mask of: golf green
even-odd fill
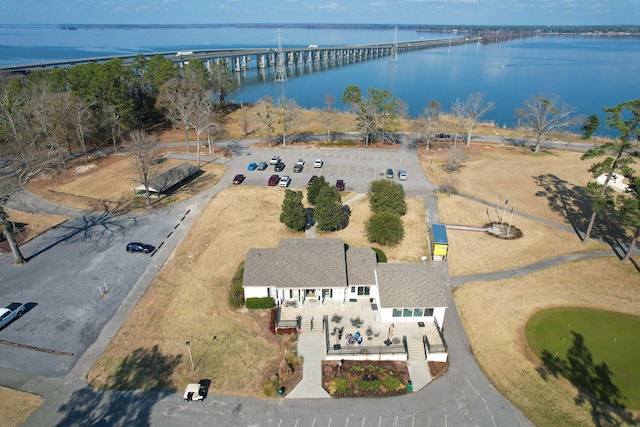
[[[608,403],[619,403],[629,409],[640,409],[640,358],[640,317],[632,315],[585,308],[553,308],[536,313],[527,323],[525,329],[526,338],[531,349],[542,361],[546,367],[569,379],[577,387],[604,400]]]

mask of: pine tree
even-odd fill
[[[302,203],[303,196],[302,192],[285,189],[285,196],[281,208],[280,222],[289,228],[295,231],[300,231],[304,230],[307,222],[306,211]]]

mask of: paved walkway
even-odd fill
[[[322,362],[324,358],[325,351],[324,344],[324,333],[316,331],[309,331],[300,334],[298,340],[298,354],[303,360],[303,376],[302,381],[285,397],[289,399],[300,399],[307,398],[311,399],[324,398],[330,398],[330,395],[322,388]]]

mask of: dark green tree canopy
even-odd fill
[[[280,222],[289,228],[295,231],[301,231],[305,229],[307,219],[306,216],[306,211],[302,203],[302,199],[303,197],[302,192],[286,189],[284,199],[281,208]]]
[[[584,133],[584,139],[590,139],[593,134],[598,128],[600,124],[600,121],[598,116],[594,114],[589,116],[585,121],[581,129]]]
[[[344,104],[350,106],[361,103],[362,99],[362,91],[358,86],[354,85],[349,85],[345,90],[341,98]]]
[[[399,215],[405,215],[407,208],[404,189],[392,180],[377,180],[370,183],[368,195],[371,210],[375,213],[381,212],[385,210],[390,210]]]
[[[307,199],[310,204],[315,205],[316,203],[316,199],[321,189],[329,186],[324,177],[325,176],[319,176],[309,187],[307,191]]]
[[[340,192],[333,186],[326,185],[321,188],[316,199],[314,217],[318,227],[322,230],[336,230],[343,224],[345,215],[342,208]]]
[[[380,245],[393,247],[398,245],[404,237],[404,226],[400,217],[397,213],[389,210],[385,210],[380,212],[374,213],[365,225],[367,236],[370,242],[380,244]]]

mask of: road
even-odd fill
[[[479,369],[472,355],[452,297],[451,286],[447,286],[448,310],[444,326],[450,354],[450,371],[424,389],[410,395],[386,399],[302,400],[251,399],[210,395],[203,403],[183,402],[180,393],[99,391],[86,387],[85,376],[186,232],[198,213],[215,194],[230,185],[231,178],[237,173],[244,173],[248,179],[241,185],[265,185],[272,171],[246,171],[250,161],[266,161],[276,153],[288,164],[284,173],[291,175],[293,188],[303,188],[312,174],[323,174],[331,183],[338,178],[346,180],[347,190],[366,193],[369,181],[381,178],[387,168],[407,170],[408,180],[402,183],[408,195],[424,199],[429,223],[438,222],[435,189],[422,172],[414,147],[406,140],[399,149],[384,150],[279,148],[261,150],[251,148],[255,140],[219,142],[234,154],[232,159],[227,159],[229,170],[217,186],[187,201],[143,215],[131,216],[77,212],[70,221],[24,245],[22,250],[31,261],[24,267],[13,267],[11,255],[0,256],[0,293],[7,299],[33,303],[32,308],[20,321],[0,332],[0,339],[27,344],[64,353],[58,355],[0,345],[0,384],[44,395],[44,404],[25,421],[26,426],[59,425],[129,425],[313,426],[332,425],[393,426],[451,425],[464,426],[525,426],[531,423],[490,385]],[[141,240],[161,247],[153,257],[126,253],[123,246],[130,240]],[[304,158],[307,164],[301,174],[292,173],[291,169],[297,158]],[[323,158],[325,165],[321,170],[311,167],[314,158]],[[98,288],[106,283],[110,293],[101,299]],[[443,279],[450,285],[444,262],[441,266]],[[28,204],[37,209],[38,201],[25,197]]]

